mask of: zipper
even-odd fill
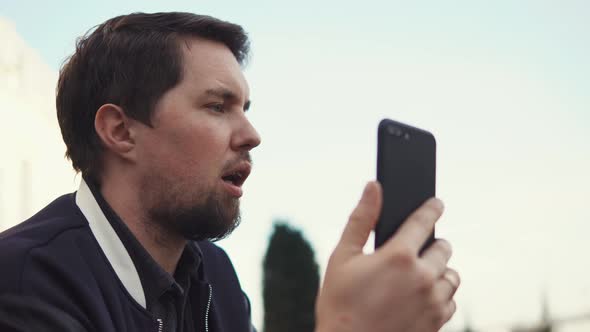
[[[209,314],[212,298],[212,291],[213,293],[212,287],[209,283],[208,285],[209,289],[209,295],[207,304],[206,308],[205,317],[205,332],[209,332],[209,327],[208,323],[209,319]]]
[[[205,332],[209,332],[209,327],[208,323],[209,319],[209,315],[212,299],[212,294],[213,290],[211,285],[209,283],[208,286],[209,290],[208,299],[205,315]],[[159,319],[156,319],[158,323],[158,332],[163,332],[163,321],[161,318],[157,318]]]

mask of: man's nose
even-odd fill
[[[241,122],[237,131],[232,141],[232,148],[235,150],[242,150],[249,151],[258,146],[261,142],[261,137],[253,126],[248,119],[244,118],[244,121]]]

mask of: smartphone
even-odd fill
[[[430,132],[388,119],[384,119],[379,123],[378,130],[377,179],[383,190],[383,203],[380,215],[375,231],[375,249],[380,246],[393,236],[409,215],[430,198],[435,196],[436,164],[436,142],[434,137]],[[422,250],[429,246],[434,240],[434,231],[423,246]]]

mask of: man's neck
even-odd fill
[[[142,204],[137,190],[123,181],[115,181],[103,180],[100,187],[100,191],[106,201],[125,224],[140,243],[157,263],[167,272],[173,276],[176,268],[187,242],[184,238],[165,229],[156,221],[150,219]]]

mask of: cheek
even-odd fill
[[[224,164],[225,160],[226,152],[229,148],[229,140],[223,133],[221,129],[210,125],[203,125],[199,126],[186,126],[177,128],[166,132],[154,137],[153,142],[155,148],[154,152],[158,155],[150,156],[159,160],[161,171],[173,173],[174,176],[193,177],[217,176]]]

